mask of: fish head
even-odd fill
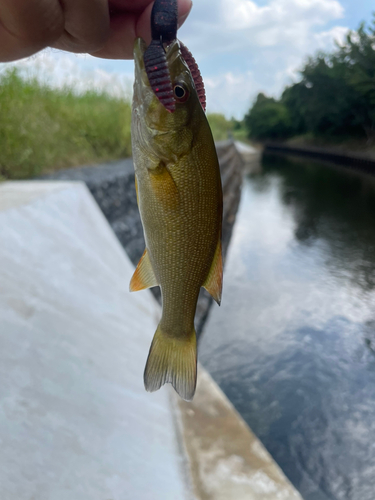
[[[137,136],[137,140],[141,142],[159,158],[174,159],[175,162],[179,157],[188,153],[191,149],[194,136],[199,134],[199,120],[206,120],[195,86],[190,70],[181,54],[179,41],[175,40],[165,48],[168,67],[170,75],[175,103],[175,110],[171,113],[159,100],[151,87],[146,71],[144,61],[144,53],[147,47],[144,41],[138,37],[135,43],[134,51],[135,69],[135,76],[133,102],[133,131]]]

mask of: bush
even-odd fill
[[[234,121],[226,119],[224,115],[217,113],[208,113],[207,118],[210,125],[213,136],[215,141],[219,141],[228,139],[232,133],[234,128]]]
[[[291,127],[289,114],[287,108],[281,103],[272,98],[268,98],[264,94],[260,93],[248,115],[245,116],[245,124],[249,133],[249,137],[260,140],[267,139],[282,139],[288,137],[290,134]]]
[[[355,138],[366,139],[368,143],[375,142],[375,16],[371,27],[361,24],[356,33],[349,32],[343,45],[339,46],[330,54],[320,53],[310,58],[301,72],[301,81],[286,88],[279,101],[260,94],[245,119],[246,126],[250,136],[259,139],[281,139],[303,134],[310,134],[316,138],[324,137],[331,140]]]

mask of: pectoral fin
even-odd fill
[[[202,286],[207,290],[216,302],[220,305],[221,301],[222,287],[223,273],[222,254],[222,250],[221,239],[219,239],[211,267],[208,275],[205,281]]]
[[[164,208],[170,210],[174,210],[178,208],[180,199],[178,189],[171,173],[164,162],[160,161],[157,167],[149,171],[150,181],[154,195],[160,205]]]
[[[159,285],[153,270],[148,253],[146,248],[131,279],[129,288],[131,292],[138,291],[153,287]]]

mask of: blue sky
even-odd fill
[[[234,116],[242,118],[259,92],[278,97],[284,86],[298,79],[298,71],[308,56],[319,50],[330,50],[335,39],[342,40],[348,29],[356,29],[362,20],[369,22],[375,9],[373,1],[365,0],[194,0],[193,8],[189,17],[179,32],[179,37],[190,49],[199,64],[206,86],[208,111],[224,113],[227,117]],[[24,71],[34,74],[53,85],[73,84],[79,88],[93,87],[106,89],[118,95],[124,93],[130,96],[133,76],[133,61],[102,60],[88,56],[78,56],[49,49],[36,56],[16,63]],[[2,70],[8,65],[2,64]]]

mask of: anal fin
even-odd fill
[[[207,277],[205,281],[202,286],[207,290],[216,302],[220,305],[221,301],[223,274],[222,252],[222,248],[221,239],[219,239],[216,249],[211,267]]]
[[[148,253],[146,248],[142,256],[132,277],[130,283],[129,288],[131,292],[138,291],[153,287],[159,285],[153,270]]]

